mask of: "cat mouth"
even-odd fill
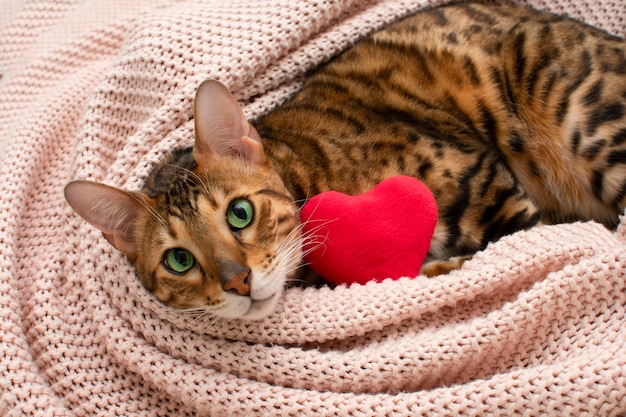
[[[276,304],[281,294],[280,290],[269,297],[262,299],[251,299],[251,303],[249,308],[247,312],[242,316],[243,319],[254,320],[259,320],[264,318],[269,315],[273,311]]]

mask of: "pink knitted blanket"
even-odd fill
[[[2,146],[0,176],[0,414],[17,416],[152,415],[378,415],[551,415],[602,416],[626,414],[626,220],[615,233],[593,223],[551,226],[515,234],[489,246],[462,270],[434,279],[417,278],[336,289],[288,289],[275,314],[261,322],[220,321],[165,309],[142,289],[126,259],[69,209],[61,194],[68,179],[89,178],[137,190],[152,166],[173,147],[192,142],[192,95],[201,80],[212,76],[228,84],[252,119],[270,109],[298,87],[303,73],[370,30],[417,9],[442,3],[437,0],[241,0],[237,1],[107,0],[3,0],[0,9],[0,135]],[[536,7],[569,14],[621,36],[626,36],[626,2],[614,0],[529,0]]]

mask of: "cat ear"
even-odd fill
[[[108,241],[132,260],[136,260],[138,249],[135,232],[137,219],[148,211],[148,199],[143,194],[124,191],[107,185],[89,181],[78,180],[68,183],[64,190],[65,198],[73,209],[89,223],[100,230]]]
[[[232,157],[237,156],[257,165],[262,165],[267,163],[260,137],[254,128],[248,123],[242,110],[237,101],[223,84],[214,80],[207,80],[202,83],[197,90],[194,103],[195,141],[193,151],[194,158],[199,165],[214,158],[224,156]]]

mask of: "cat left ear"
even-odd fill
[[[110,243],[128,256],[132,260],[136,260],[138,253],[137,230],[137,219],[148,214],[149,200],[142,193],[132,193],[103,184],[89,181],[79,180],[68,183],[64,190],[65,198],[73,209],[89,223],[99,229]]]
[[[193,149],[193,155],[196,162],[200,165],[217,157],[226,156],[231,157],[235,156],[240,157],[254,164],[263,165],[267,163],[260,137],[254,128],[248,123],[242,110],[237,101],[223,84],[214,80],[207,80],[202,83],[197,90],[194,102],[195,141]]]

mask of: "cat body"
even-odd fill
[[[368,38],[308,79],[302,91],[277,111],[254,123],[272,160],[312,161],[305,164],[279,164],[275,165],[297,200],[330,189],[356,195],[369,189],[386,177],[401,174],[415,176],[427,184],[436,198],[440,216],[430,253],[437,258],[471,254],[501,236],[542,222],[556,222],[594,219],[613,227],[624,205],[626,175],[624,138],[626,125],[626,50],[624,43],[597,31],[561,17],[517,8],[459,5],[422,12]]]
[[[458,267],[462,261],[501,236],[544,223],[593,219],[613,228],[626,205],[626,42],[598,30],[566,18],[516,7],[463,4],[422,11],[364,39],[308,77],[299,93],[251,126],[226,88],[212,80],[199,87],[195,103],[196,140],[192,148],[179,150],[154,169],[140,194],[84,181],[69,183],[65,193],[71,205],[135,263],[140,280],[163,302],[174,307],[202,309],[221,317],[261,318],[271,312],[285,284],[301,265],[302,247],[297,205],[319,192],[334,190],[354,195],[367,191],[386,178],[397,175],[415,176],[431,188],[440,214],[423,274],[432,275]]]

